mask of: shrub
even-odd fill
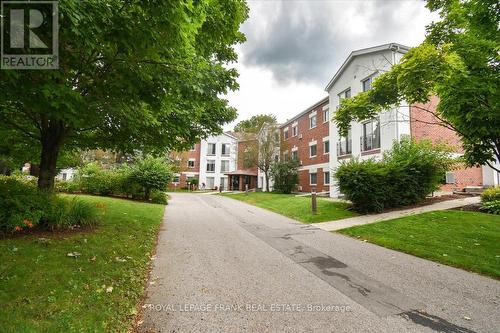
[[[69,199],[59,197],[52,193],[40,191],[32,184],[23,182],[13,177],[0,176],[0,232],[5,233],[10,233],[37,226],[49,229],[63,229],[74,225],[85,226],[92,226],[97,224],[98,220],[98,212],[97,207],[77,198]]]
[[[155,190],[162,191],[166,190],[167,185],[172,178],[173,174],[170,166],[167,161],[161,158],[146,157],[146,158],[137,161],[131,166],[130,175],[130,180],[135,183],[141,186],[143,190],[145,200],[149,200],[151,191]]]
[[[500,214],[500,187],[495,187],[487,189],[481,194],[481,209],[487,212],[494,214]]]
[[[379,212],[387,208],[415,204],[440,187],[441,180],[446,171],[452,167],[453,162],[449,157],[449,151],[443,146],[433,146],[429,141],[422,141],[416,142],[409,139],[404,139],[399,143],[395,143],[391,151],[385,153],[381,161],[368,160],[364,161],[354,160],[341,164],[335,173],[340,192],[344,194],[348,200],[352,201],[355,209],[362,212]]]
[[[68,180],[64,181],[60,180],[57,180],[55,184],[55,189],[59,192],[72,193],[76,193],[81,192],[80,182],[77,180]]]
[[[294,160],[290,160],[292,161],[274,163],[270,171],[271,177],[274,182],[274,191],[287,194],[292,192],[298,184],[298,162]]]
[[[159,204],[164,204],[165,206],[168,202],[166,193],[161,191],[152,191],[151,194],[151,202]]]
[[[67,229],[75,226],[90,227],[97,225],[98,221],[98,210],[96,206],[77,198],[61,198],[53,196],[46,206],[45,211],[41,219],[40,224],[46,228],[51,230],[62,229]]]
[[[36,187],[26,182],[21,181],[15,177],[0,176],[0,231],[5,232],[14,232],[12,231],[36,226],[39,222],[43,214],[44,205],[50,195],[38,191]]]

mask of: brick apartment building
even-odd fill
[[[299,161],[299,191],[309,192],[313,189],[318,192],[329,191],[330,181],[329,157],[330,153],[329,124],[330,117],[329,104],[329,99],[326,97],[300,113],[286,122],[280,125],[281,151],[281,156],[282,160],[295,159]]]
[[[285,160],[295,158],[300,162],[298,191],[308,192],[314,189],[318,192],[329,191],[332,198],[341,195],[331,174],[344,160],[352,158],[367,159],[381,159],[384,151],[391,149],[394,142],[409,136],[418,139],[429,139],[436,143],[445,143],[453,147],[457,156],[463,153],[459,137],[452,130],[439,125],[439,120],[432,115],[439,101],[435,98],[425,105],[401,105],[385,111],[374,119],[362,122],[352,122],[348,135],[340,138],[335,123],[329,120],[343,99],[369,89],[376,76],[390,69],[393,64],[398,63],[409,48],[401,44],[391,43],[352,52],[333,77],[325,89],[328,93],[328,97],[324,98],[280,126],[280,137],[282,141],[281,158]],[[488,166],[474,168],[466,168],[450,171],[442,177],[447,181],[442,190],[459,190],[472,186],[492,186],[500,184],[500,175]]]
[[[246,148],[256,142],[255,138],[244,138],[233,132],[225,132],[223,134],[209,137],[195,144],[189,151],[179,152],[171,154],[171,158],[178,162],[179,168],[179,172],[175,174],[174,178],[170,185],[170,188],[185,188],[193,179],[197,179],[198,188],[217,190],[219,189],[226,190],[232,189],[237,190],[244,190],[247,184],[250,189],[257,188],[257,167],[245,168],[243,161],[243,155]]]

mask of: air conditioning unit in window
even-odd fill
[[[303,164],[302,160],[300,160],[299,163],[300,166],[304,165]]]
[[[302,134],[299,134],[298,139],[299,137],[299,140],[303,138]]]

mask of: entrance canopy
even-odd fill
[[[229,190],[236,191],[244,191],[248,188],[249,189],[255,189],[257,186],[257,172],[252,170],[238,170],[234,171],[225,173],[228,177]]]

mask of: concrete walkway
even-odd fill
[[[313,225],[307,225],[274,213],[227,197],[195,194],[174,193],[166,209],[165,221],[162,225],[138,330],[145,333],[160,332],[271,332],[400,333],[498,333],[499,318],[500,282],[495,280],[322,230]]]
[[[374,223],[406,216],[411,215],[420,214],[425,212],[445,210],[456,208],[472,204],[476,204],[480,202],[480,197],[466,197],[464,198],[440,202],[425,206],[403,210],[393,211],[385,213],[365,215],[344,219],[329,222],[317,223],[316,226],[321,229],[328,231],[338,230],[354,226]]]

